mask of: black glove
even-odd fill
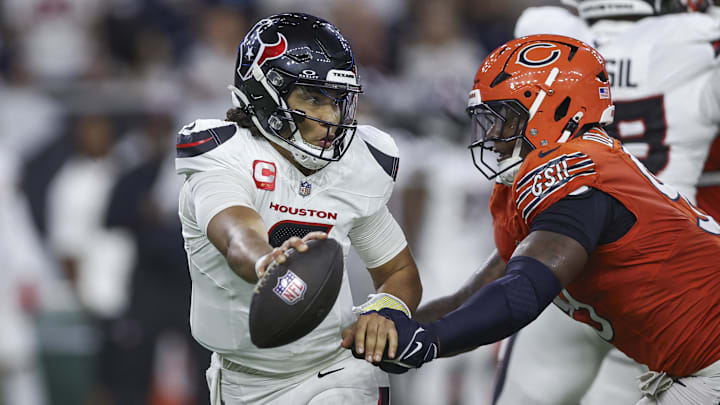
[[[423,364],[432,360],[437,356],[438,348],[438,339],[436,335],[425,326],[409,318],[401,311],[385,308],[383,308],[376,312],[382,316],[393,321],[398,335],[398,344],[395,359],[389,359],[387,355],[387,346],[380,362],[375,364],[388,373],[401,374],[406,372],[412,368],[419,368]],[[352,353],[357,358],[362,359],[363,356],[355,352],[353,346]]]

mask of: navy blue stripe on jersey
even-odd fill
[[[594,162],[590,159],[589,158],[569,166],[568,167],[568,171],[570,172],[585,168],[592,166],[594,166]]]
[[[713,47],[714,52],[714,56],[717,57],[720,55],[720,39],[716,40],[711,42],[711,46]]]
[[[529,216],[536,206],[560,189],[570,182],[574,179],[581,176],[595,175],[596,171],[594,169],[591,169],[572,175],[569,177],[565,178],[554,185],[550,187],[532,201],[523,209],[522,214],[524,220],[527,221]]]
[[[390,403],[390,394],[389,387],[379,387],[379,394],[378,405],[389,405]]]
[[[534,178],[536,174],[557,163],[562,160],[576,158],[585,156],[583,153],[579,152],[569,154],[565,154],[548,161],[544,164],[526,174],[517,184],[517,188],[518,190],[525,186],[526,184]]]
[[[179,158],[193,157],[207,152],[211,150],[230,139],[235,134],[236,130],[234,123],[229,125],[190,133],[181,132],[177,134],[176,151],[176,156]]]
[[[536,177],[542,173],[547,168],[563,166],[567,168],[569,174],[579,170],[591,167],[596,164],[582,152],[576,152],[568,155],[566,154],[555,158],[546,162],[541,166],[539,166],[527,174],[519,181],[517,186],[518,196],[516,200],[517,206],[520,207],[531,192],[536,193],[535,187]],[[568,162],[572,163],[568,168]]]
[[[387,174],[395,181],[397,174],[399,163],[399,157],[394,157],[386,154],[374,147],[369,143],[365,142],[368,148],[375,159],[380,165]]]
[[[566,157],[575,158],[579,158],[586,157],[586,155],[578,153],[576,153],[569,155],[564,155],[554,159],[548,162],[548,164],[544,165],[533,171],[531,173],[537,174],[546,168],[551,166],[561,161]],[[593,166],[594,164],[591,159],[588,158],[575,164],[568,167],[568,172],[572,172],[572,171],[587,167]],[[528,187],[523,191],[521,191],[517,199],[517,205],[520,206],[524,200],[533,189],[532,187]],[[521,190],[523,186],[528,185],[527,181],[519,183],[518,190]],[[523,179],[525,180],[525,176]]]

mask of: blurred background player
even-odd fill
[[[0,336],[0,403],[5,404],[36,405],[45,405],[49,403],[44,385],[44,379],[40,361],[39,342],[35,326],[35,322],[40,306],[41,290],[47,285],[45,281],[50,273],[50,262],[32,225],[26,198],[20,189],[18,149],[8,148],[0,151],[0,242],[0,256],[2,260],[0,267],[0,322],[2,329]]]
[[[712,142],[720,125],[720,60],[718,56],[720,41],[720,20],[704,13],[710,5],[705,1],[667,1],[661,2],[638,0],[566,1],[579,12],[579,17],[560,7],[540,7],[527,9],[520,17],[515,28],[516,37],[540,33],[552,33],[575,37],[595,46],[605,58],[616,110],[614,123],[607,129],[610,134],[622,140],[625,147],[662,181],[678,190],[692,202],[696,203],[696,188]],[[516,336],[503,343],[495,395],[497,404],[581,404],[633,403],[641,397],[632,377],[641,374],[645,367],[636,363],[601,339],[591,327],[570,320],[557,308],[550,308]],[[717,211],[717,207],[704,200],[699,207]],[[560,380],[567,384],[552,384]]]
[[[247,34],[238,48],[233,85],[229,86],[234,107],[227,112],[227,120],[201,119],[185,126],[178,135],[176,169],[185,179],[180,195],[180,215],[191,277],[193,281],[190,322],[194,339],[214,352],[207,375],[211,404],[389,404],[389,380],[383,372],[354,358],[339,346],[339,331],[356,321],[354,315],[374,308],[393,307],[409,315],[420,301],[422,289],[418,272],[404,235],[386,206],[393,189],[399,162],[397,147],[389,135],[373,127],[356,124],[355,115],[359,92],[355,59],[349,44],[333,24],[305,13],[286,13],[261,19]],[[355,310],[346,275],[337,302],[323,322],[308,335],[292,343],[272,349],[259,349],[251,343],[247,316],[255,284],[272,262],[283,263],[287,249],[308,250],[307,240],[328,237],[336,238],[347,253],[351,243],[367,266],[377,293]],[[384,340],[386,319],[372,314],[358,317],[357,326]],[[379,361],[383,353],[368,342],[364,356]]]

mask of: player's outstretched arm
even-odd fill
[[[573,238],[550,231],[535,231],[530,233],[517,248],[507,265],[505,275],[481,288],[456,310],[433,322],[423,324],[407,317],[399,311],[383,309],[377,313],[392,321],[398,346],[394,348],[394,342],[389,342],[389,352],[397,355],[383,357],[379,365],[388,372],[401,373],[410,368],[416,368],[436,357],[447,357],[470,350],[482,345],[496,342],[518,331],[537,317],[552,301],[554,297],[582,271],[588,258],[588,254],[584,247]]]
[[[552,301],[562,288],[571,282],[583,269],[589,255],[584,247],[574,239],[558,233],[546,231],[533,231],[520,243],[507,265],[505,275],[482,288],[468,299],[461,307],[440,319],[429,324],[428,328],[439,337],[439,356],[446,357],[506,338],[521,329],[535,319]]]
[[[285,252],[292,247],[300,252],[305,252],[308,248],[305,242],[312,239],[326,239],[327,234],[320,232],[312,232],[301,239],[297,237],[292,237],[287,240],[278,248],[273,248],[268,242],[266,227],[259,214],[253,209],[242,206],[234,206],[222,210],[210,220],[207,230],[208,238],[213,244],[225,257],[229,265],[238,276],[251,283],[255,283],[273,261],[283,263],[286,259]]]
[[[373,280],[377,293],[369,301],[353,310],[361,314],[357,322],[343,332],[343,347],[351,348],[353,342],[357,342],[355,346],[355,355],[359,357],[364,356],[368,362],[380,362],[387,346],[390,356],[394,358],[394,350],[397,345],[397,336],[391,321],[375,312],[383,308],[391,308],[401,311],[408,317],[416,308],[421,298],[422,288],[416,263],[408,247],[406,247],[399,253],[384,265],[368,269]]]
[[[483,265],[472,274],[468,281],[459,288],[454,294],[438,298],[423,305],[418,308],[414,315],[414,319],[420,322],[430,322],[438,319],[456,309],[481,288],[505,274],[506,263],[499,255],[495,249]]]
[[[420,301],[422,293],[422,287],[416,262],[410,251],[409,247],[406,247],[388,262],[375,268],[368,269],[377,292],[391,294],[400,299],[408,308],[411,313],[415,311]]]

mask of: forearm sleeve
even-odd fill
[[[512,258],[508,263],[506,275],[492,282],[477,292],[460,307],[444,317],[428,325],[438,336],[440,344],[438,356],[442,357],[469,350],[482,345],[498,341],[513,334],[531,322],[548,306],[561,290],[562,286],[553,272],[542,263],[532,257],[520,256]]]

